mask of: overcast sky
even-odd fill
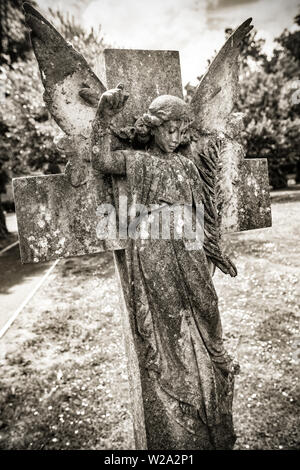
[[[229,27],[236,27],[243,21],[249,17],[253,17],[253,23],[260,36],[266,38],[266,51],[270,52],[274,45],[274,38],[280,34],[284,28],[292,28],[293,18],[300,9],[300,0],[62,0],[36,0],[40,7],[45,13],[48,6],[72,13],[81,24],[88,28],[93,26],[97,29],[100,23],[105,37],[111,44],[117,47],[144,49],[166,49],[179,50],[182,68],[183,83],[190,81],[194,83],[197,77],[205,71],[207,61],[222,45],[224,41],[224,28]]]

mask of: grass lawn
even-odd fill
[[[48,281],[36,295],[0,342],[0,408],[0,449],[134,449],[125,355],[123,346],[119,295],[111,254],[96,255],[61,261]],[[300,264],[299,249],[300,227],[300,201],[273,203],[273,228],[231,235],[226,242],[228,251],[235,260],[239,271],[238,277],[233,279],[217,273],[214,278],[219,297],[225,339],[228,349],[239,361],[242,370],[236,379],[234,410],[235,427],[238,438],[235,449],[299,449],[299,393],[297,373],[299,366],[299,349],[300,339],[298,328],[300,298],[299,285]]]

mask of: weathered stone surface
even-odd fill
[[[202,77],[192,101],[192,105],[197,118],[197,125],[202,131],[207,132],[215,131],[228,133],[228,120],[237,99],[239,88],[239,79],[238,81],[239,65],[238,60],[240,52],[240,45],[244,38],[253,27],[250,23],[253,19],[249,18],[238,27],[220,50],[210,65],[206,73]]]
[[[163,51],[105,50],[106,84],[108,88],[113,88],[120,82],[124,83],[126,90],[130,95],[123,112],[116,116],[115,121],[116,125],[121,127],[129,124],[133,124],[140,115],[147,110],[147,107],[156,96],[169,93],[178,96],[182,96],[182,87],[178,52]],[[131,389],[133,421],[135,440],[137,449],[161,448],[152,440],[155,434],[161,437],[161,445],[163,438],[162,433],[167,421],[160,421],[158,417],[163,408],[159,409],[159,400],[153,388],[149,388],[149,380],[148,375],[143,365],[143,359],[145,352],[143,341],[138,333],[133,305],[132,288],[130,277],[133,273],[128,271],[128,265],[126,253],[122,251],[114,251],[114,257],[124,301],[124,312],[123,319],[125,343],[128,361],[129,384]],[[114,177],[117,192],[127,194],[126,179],[122,177]],[[154,423],[150,418],[154,415]],[[153,80],[148,80],[150,75]]]
[[[270,196],[267,159],[261,158],[255,159],[244,159],[243,165],[241,165],[240,174],[240,180],[236,190],[238,193],[238,211],[239,215],[238,220],[238,225],[236,231],[242,231],[270,227],[272,222]]]
[[[113,88],[120,82],[122,82],[126,91],[130,96],[122,112],[115,117],[116,125],[121,127],[127,125],[134,124],[135,120],[144,112],[146,112],[153,99],[161,95],[174,95],[183,98],[179,56],[178,51],[164,51],[113,49],[107,49],[104,51],[105,57],[106,83],[108,89]]]
[[[269,191],[268,164],[266,159],[246,159],[244,150],[238,142],[232,139],[226,138],[218,157],[219,162],[219,166],[217,178],[217,207],[220,219],[220,226],[222,234],[266,227],[271,226],[271,209]]]
[[[126,243],[116,240],[102,241],[97,238],[96,228],[100,220],[96,213],[99,202],[99,193],[96,184],[93,180],[79,187],[73,187],[65,174],[42,176],[17,178],[13,180],[14,197],[16,208],[21,257],[23,263],[39,262],[54,259],[96,253],[101,251],[124,248]],[[100,181],[101,188],[106,187],[106,192],[100,202],[106,203],[111,189],[110,181]]]
[[[97,223],[96,211],[98,204],[112,202],[112,188],[108,178],[105,184],[98,180],[92,183],[98,187],[91,197],[86,185],[80,188],[72,188],[66,177],[57,175],[53,177],[31,177],[26,184],[26,178],[14,179],[14,184],[22,259],[24,263],[50,260],[58,257],[71,256],[93,253],[106,249],[120,249],[125,247],[126,241],[106,243],[99,241],[95,235]],[[179,57],[178,52],[164,51],[107,50],[105,54],[106,62],[107,83],[110,87],[122,80],[125,84],[126,90],[131,91],[130,97],[123,112],[116,119],[116,125],[121,127],[134,120],[146,110],[146,105],[159,94],[171,94],[182,97]],[[245,160],[239,150],[232,145],[227,152],[221,153],[220,178],[222,183],[219,198],[219,208],[221,227],[223,233],[271,226],[271,215],[268,185],[267,163],[264,159]],[[127,195],[125,178],[117,177],[118,183],[115,187],[116,195]],[[155,81],[147,80],[150,69]],[[81,119],[85,122],[86,116],[81,114]],[[82,158],[77,166],[83,166]],[[70,158],[75,162],[75,155]],[[54,201],[58,202],[58,210]],[[76,231],[71,230],[76,225]]]
[[[74,136],[74,152],[65,175],[18,179],[14,183],[23,258],[31,261],[96,252],[114,247],[99,242],[95,235],[97,205],[102,202],[116,202],[121,192],[134,202],[145,204],[160,201],[160,194],[167,205],[177,198],[198,204],[204,198],[205,236],[203,250],[187,250],[183,240],[129,240],[122,250],[118,240],[114,254],[125,304],[124,323],[133,401],[134,423],[137,448],[160,449],[231,449],[235,439],[232,423],[232,404],[234,365],[224,349],[218,304],[211,276],[212,263],[231,276],[236,276],[235,265],[221,252],[219,222],[223,231],[256,228],[269,223],[266,161],[245,161],[242,149],[235,141],[237,127],[229,116],[237,89],[237,66],[238,46],[251,27],[249,19],[231,36],[203,79],[192,103],[195,119],[193,148],[191,138],[183,129],[190,127],[188,106],[183,102],[178,54],[170,51],[135,51],[109,50],[105,52],[107,93],[102,94],[96,111],[95,106],[101,86],[96,83],[85,62],[69,49],[51,25],[31,8],[27,6],[28,20],[33,30],[34,47],[41,69],[50,111],[67,133]],[[133,145],[142,143],[121,139],[139,128],[135,121],[139,117],[139,125],[149,133],[149,140],[143,140],[144,147],[140,151]],[[79,113],[78,96],[92,109],[90,114],[70,118],[70,113]],[[125,105],[124,86],[130,97],[124,110],[111,123],[112,117]],[[55,61],[56,53],[60,69],[56,74]],[[54,47],[46,50],[48,40],[53,41]],[[89,142],[92,146],[90,163],[88,156]],[[61,65],[66,54],[66,68]],[[90,133],[92,114],[95,119]],[[120,81],[125,85],[114,88]],[[70,100],[73,109],[67,107]]]
[[[208,267],[203,269],[203,251],[196,254],[186,250],[182,242],[164,241],[152,242],[147,240],[136,252],[132,244],[124,252],[118,251],[114,253],[125,302],[124,324],[131,390],[133,401],[134,426],[137,448],[160,449],[206,449],[231,447],[234,441],[230,419],[231,398],[222,397],[223,392],[227,393],[232,385],[232,372],[226,358],[218,359],[229,377],[228,388],[212,392],[209,383],[213,379],[209,370],[209,364],[198,329],[197,322],[201,322],[201,309],[211,309],[211,315],[215,316],[216,326],[219,322],[216,299],[211,297],[213,290],[208,289]],[[152,98],[156,97],[156,86],[162,94],[169,92],[169,85],[164,74],[168,72],[164,55],[160,54],[161,62],[152,60],[149,64],[146,51],[137,51],[130,60],[126,57],[134,51],[121,51],[106,53],[107,87],[111,88],[121,81],[134,92],[138,89],[139,102],[136,97],[132,105],[132,116],[125,113],[129,99],[119,119],[119,127],[131,122],[146,111],[144,103],[148,98],[141,85],[145,83],[148,94],[149,80],[145,80],[144,71],[147,65],[147,71],[155,80]],[[126,164],[127,195],[135,191],[138,203],[147,203],[143,196],[152,194],[147,182],[156,179],[145,174],[145,181],[141,183],[142,191],[130,185],[130,181],[135,181],[135,175],[143,174],[137,158],[133,157]],[[213,438],[209,435],[208,424],[204,415],[214,409],[217,414],[217,401],[221,402],[227,417],[216,426],[212,424],[215,418],[211,415],[208,419],[212,421],[209,425]],[[185,296],[183,282],[189,291],[197,292],[202,303],[192,306]],[[113,177],[117,186],[123,188],[125,177]],[[181,84],[177,79],[177,87],[172,94],[181,96]],[[166,179],[170,173],[170,193],[172,189],[171,164],[170,160],[170,170],[166,169]],[[200,391],[201,387],[208,401],[201,404]],[[178,362],[176,366],[169,362],[170,358]],[[192,267],[194,263],[202,268],[198,270]],[[200,420],[196,409],[202,409]],[[201,407],[209,406],[205,413]],[[165,158],[162,151],[159,158]],[[156,171],[163,172],[159,166]]]
[[[98,78],[89,67],[84,57],[75,50],[40,13],[29,4],[25,3],[24,6],[26,21],[27,25],[32,29],[31,39],[36,57],[39,63],[41,77],[45,90],[44,95],[44,99],[50,112],[62,130],[68,134],[88,136],[91,131],[91,125],[95,115],[95,108],[91,106],[87,106],[86,102],[80,97],[79,90],[83,87],[88,87],[99,96],[105,91],[105,88]]]

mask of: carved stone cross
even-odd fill
[[[32,40],[45,88],[44,98],[50,111],[62,129],[69,136],[74,150],[70,152],[70,162],[65,174],[16,178],[13,182],[22,262],[27,263],[100,252],[106,250],[114,250],[114,258],[122,289],[124,304],[124,332],[128,361],[129,380],[132,398],[134,429],[137,449],[188,449],[204,448],[198,438],[186,437],[184,428],[169,417],[175,405],[160,395],[145,367],[145,343],[138,330],[135,311],[132,306],[132,297],[125,251],[128,241],[124,239],[102,240],[97,239],[97,207],[102,203],[113,203],[116,199],[116,187],[120,193],[126,183],[124,177],[113,178],[105,174],[97,178],[91,176],[89,150],[91,130],[96,111],[94,105],[87,106],[88,99],[83,100],[82,89],[88,95],[89,90],[100,97],[105,90],[113,88],[121,81],[129,95],[129,99],[122,113],[117,116],[115,124],[120,128],[133,123],[137,117],[146,112],[153,99],[161,95],[183,96],[178,51],[156,51],[109,49],[104,52],[105,64],[105,87],[93,74],[82,57],[68,45],[52,26],[32,7],[26,6],[27,22],[32,30]],[[228,130],[226,143],[219,157],[218,183],[219,187],[217,205],[221,229],[223,233],[271,226],[267,165],[266,159],[245,159],[241,147],[234,139],[235,129],[231,136]],[[221,125],[215,129],[223,136],[224,130]]]

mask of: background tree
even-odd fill
[[[241,62],[241,89],[240,98],[237,104],[237,110],[245,113],[245,131],[242,137],[245,144],[248,158],[257,157],[267,157],[269,165],[270,184],[275,188],[283,188],[287,186],[287,174],[295,171],[300,152],[300,140],[298,131],[300,123],[299,107],[294,98],[296,87],[300,88],[300,83],[298,79],[299,69],[299,58],[292,53],[299,51],[299,41],[297,50],[296,43],[291,38],[295,36],[299,39],[299,30],[292,34],[286,30],[276,40],[278,45],[273,52],[272,56],[269,60],[262,53],[259,44],[254,48],[255,54],[250,55],[250,60]],[[253,44],[251,36],[243,50],[244,58],[253,51]],[[251,59],[255,62],[251,64]]]
[[[24,60],[30,48],[29,37],[25,25],[24,16],[21,9],[22,0],[1,0],[0,5],[0,63],[1,71],[0,94],[0,103],[1,107],[0,116],[0,129],[2,138],[0,144],[0,239],[6,237],[8,233],[7,230],[1,202],[1,194],[6,191],[6,185],[9,180],[9,155],[2,149],[5,144],[6,136],[9,131],[9,127],[3,118],[5,112],[6,96],[7,98],[6,85],[2,77],[2,70],[4,66],[11,67],[16,61],[20,59]],[[30,3],[35,4],[35,2]]]
[[[292,96],[290,112],[291,117],[296,121],[299,116],[300,112],[300,82],[299,78],[300,56],[300,28],[297,28],[296,30],[292,32],[285,30],[282,34],[277,40],[280,45],[288,52],[288,57],[292,57],[294,60],[293,64],[297,65],[292,67],[294,68],[288,67],[285,70],[287,77],[290,75],[292,79],[291,87],[293,91]],[[298,141],[296,143],[297,147],[295,148],[296,158],[296,182],[300,183],[300,168],[299,145],[299,139],[295,139]],[[300,27],[300,12],[294,19],[296,25]]]
[[[29,35],[26,29],[24,17],[22,9],[22,0],[1,0],[0,5],[0,66],[4,63],[10,64],[20,59],[25,59],[30,48]],[[29,1],[32,5],[36,7],[36,1]]]
[[[287,186],[287,174],[295,171],[298,166],[300,178],[300,139],[299,134],[300,118],[299,113],[300,109],[300,88],[299,73],[300,29],[293,32],[284,30],[280,37],[276,39],[278,45],[273,52],[272,57],[268,58],[263,51],[264,40],[258,38],[255,30],[245,38],[242,45],[240,75],[240,93],[235,111],[243,112],[245,116],[245,129],[241,136],[242,141],[245,146],[247,158],[264,157],[268,158],[270,183],[275,188],[282,188]],[[193,95],[195,87],[187,86],[188,100]],[[232,29],[228,28],[224,31],[227,37],[232,33]],[[299,25],[300,15],[295,18],[295,24]]]
[[[23,37],[24,47],[19,46],[14,47],[11,39],[4,38],[1,58],[0,75],[1,107],[0,116],[0,125],[2,132],[2,138],[0,144],[0,181],[6,181],[0,187],[0,193],[3,192],[8,179],[15,176],[38,173],[57,173],[63,170],[65,162],[65,156],[58,151],[55,145],[56,138],[61,131],[51,117],[46,108],[42,97],[43,91],[37,63],[30,46],[28,33],[24,25],[24,17],[20,2],[11,1],[6,2],[9,10],[14,7],[17,12],[11,24],[11,28],[17,29],[18,45]],[[99,60],[105,46],[100,31],[96,33],[94,30],[86,31],[68,16],[64,17],[61,13],[50,10],[51,20],[68,41],[72,42],[75,48],[84,55],[92,67],[96,66],[95,59]],[[4,223],[3,211],[0,206],[0,225],[3,229],[0,233],[1,238],[7,233]],[[7,33],[6,25],[7,17],[9,22],[12,15],[6,15],[2,32]],[[11,50],[20,52],[19,56],[14,52],[10,55]]]

